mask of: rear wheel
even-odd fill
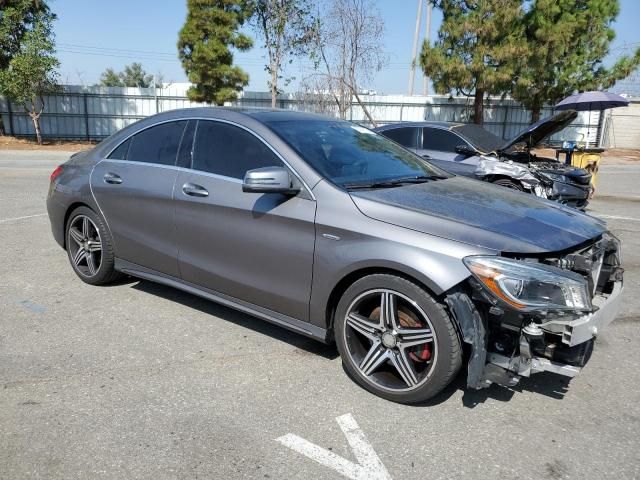
[[[121,275],[114,270],[114,256],[111,238],[102,218],[93,211],[87,207],[79,207],[73,211],[69,217],[66,227],[66,244],[69,260],[74,271],[84,282],[94,285],[100,285],[109,283]]]
[[[518,182],[508,179],[501,178],[501,179],[494,180],[492,183],[499,186],[520,191],[524,191],[522,185]]]
[[[452,322],[443,306],[421,287],[404,278],[386,274],[375,274],[360,279],[347,289],[338,305],[334,322],[336,343],[346,369],[360,385],[379,396],[399,403],[415,403],[429,399],[441,391],[454,377],[461,365],[461,347],[459,338]]]

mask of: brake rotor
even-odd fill
[[[419,320],[414,313],[401,307],[398,310],[398,320],[401,327],[408,328],[423,328],[425,327]],[[409,356],[414,362],[423,363],[428,361],[431,357],[431,351],[428,344],[423,344],[415,347],[409,352]],[[376,307],[369,316],[369,319],[375,322],[378,322],[380,318],[380,307]]]

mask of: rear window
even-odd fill
[[[400,128],[396,128],[385,130],[380,133],[390,139],[408,148],[417,148],[418,128],[414,127],[402,127]]]
[[[117,159],[126,160],[128,151],[132,139],[129,138],[118,146],[108,157],[110,159]]]
[[[133,136],[128,151],[126,159],[131,161],[160,164],[165,165],[175,165],[177,153],[185,126],[188,121],[178,121],[165,123],[148,128]]]

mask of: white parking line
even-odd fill
[[[48,215],[46,213],[42,213],[42,214],[29,215],[27,216],[17,217],[4,219],[0,219],[0,223],[5,223],[15,221],[32,218],[44,216]]]
[[[344,434],[358,463],[354,463],[301,437],[290,433],[276,439],[281,444],[319,463],[336,471],[347,478],[354,480],[392,480],[384,465],[351,414],[346,414],[336,418],[337,422]]]
[[[608,215],[599,214],[596,212],[593,213],[598,217],[606,219],[623,220],[627,221],[640,222],[640,219],[631,217]]]

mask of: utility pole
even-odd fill
[[[425,42],[430,43],[431,23],[432,4],[427,0],[426,21],[426,31]],[[428,86],[429,80],[425,71],[423,78],[423,93],[426,97],[428,94]]]
[[[414,34],[412,56],[412,60],[410,68],[410,72],[408,90],[408,94],[409,96],[413,95],[413,91],[415,71],[417,56],[418,41],[421,27],[422,11],[422,5],[425,0],[418,0],[418,5],[415,28]]]

